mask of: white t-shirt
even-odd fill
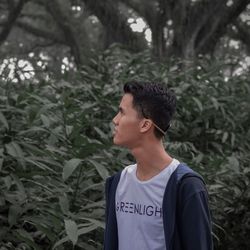
[[[169,166],[164,169],[157,175],[146,181],[139,181],[136,175],[137,164],[128,166],[122,171],[116,194],[116,212],[118,228],[118,234],[119,250],[166,250],[162,214],[162,204],[164,193],[168,180],[179,164],[179,160],[173,159]]]

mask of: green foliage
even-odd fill
[[[178,109],[166,141],[166,149],[175,157],[186,162],[204,176],[208,184],[214,221],[215,249],[246,249],[250,243],[248,237],[250,231],[249,214],[250,201],[249,192],[250,171],[249,164],[250,157],[249,126],[249,79],[246,75],[232,76],[227,82],[224,75],[228,65],[212,64],[205,60],[199,61],[199,66],[184,71],[178,63],[160,64],[151,61],[149,54],[145,53],[132,56],[114,47],[102,54],[88,67],[84,67],[73,76],[65,75],[64,80],[58,81],[51,80],[38,83],[27,82],[19,83],[1,82],[0,87],[0,240],[0,249],[102,249],[104,218],[104,182],[107,177],[133,160],[126,150],[112,146],[111,121],[117,109],[123,83],[132,79],[161,81],[175,90],[178,100]]]
[[[1,83],[1,129],[1,173],[0,177],[1,195],[0,207],[1,211],[1,227],[0,231],[1,245],[6,247],[10,245],[15,249],[34,249],[52,249],[52,246],[59,246],[55,249],[62,249],[62,243],[66,242],[65,249],[70,249],[72,245],[82,246],[86,249],[96,249],[101,243],[103,232],[103,216],[104,212],[103,197],[104,180],[109,174],[110,169],[114,163],[108,150],[111,144],[108,140],[110,136],[109,122],[104,119],[111,107],[107,106],[103,109],[104,101],[100,102],[98,95],[101,95],[102,86],[97,81],[96,85],[91,86],[82,79],[72,84],[65,81],[57,82],[41,83],[37,86],[33,85],[11,85],[11,83]],[[97,243],[92,239],[98,239]]]

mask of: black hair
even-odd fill
[[[166,132],[170,125],[170,122],[174,113],[176,109],[176,97],[173,91],[168,89],[159,83],[143,82],[134,81],[132,82],[127,82],[124,86],[124,93],[133,95],[133,106],[137,111],[139,116],[146,118],[151,119],[156,126],[154,130],[155,136],[160,139],[164,136]]]

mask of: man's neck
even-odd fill
[[[163,144],[160,141],[159,143],[151,144],[144,144],[143,146],[132,149],[131,152],[135,158],[137,163],[137,178],[142,181],[145,181],[150,179],[161,172],[164,169],[171,163],[173,159],[168,155],[164,148]]]

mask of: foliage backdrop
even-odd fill
[[[0,2],[0,65],[2,60],[17,59],[29,61],[36,72],[44,68],[48,69],[59,77],[62,62],[67,58],[74,67],[80,69],[82,65],[89,64],[96,54],[101,53],[115,43],[121,44],[125,48],[134,53],[141,52],[148,48],[156,60],[164,60],[172,56],[178,57],[187,60],[194,60],[201,55],[206,55],[223,58],[225,54],[231,53],[244,62],[244,56],[250,53],[250,18],[250,0],[150,0],[104,0],[9,0]],[[137,24],[140,20],[140,30]],[[8,68],[8,62],[3,64]],[[146,39],[146,33],[150,39]]]
[[[167,150],[175,157],[187,163],[202,174],[207,181],[214,224],[214,238],[216,249],[239,250],[248,249],[250,228],[250,198],[249,194],[250,166],[249,93],[250,95],[249,74],[225,78],[225,73],[234,66],[204,59],[200,60],[198,66],[184,70],[176,60],[167,64],[153,62],[149,53],[145,52],[133,55],[114,46],[104,52],[89,66],[85,66],[77,73],[65,75],[62,80],[43,80],[38,83],[32,80],[17,83],[2,81],[0,85],[0,237],[0,249],[84,249],[89,250],[102,248],[104,221],[104,182],[106,177],[133,161],[127,151],[112,145],[111,120],[117,110],[123,83],[132,79],[160,81],[172,88],[176,93],[178,100],[177,113],[165,142]]]

